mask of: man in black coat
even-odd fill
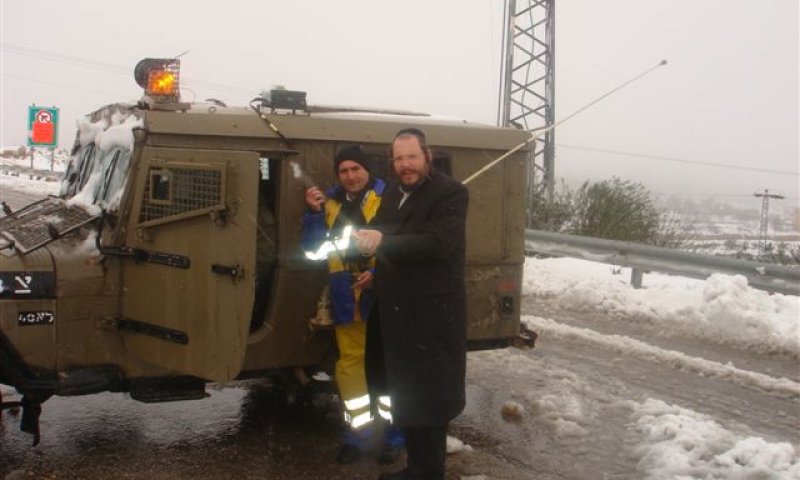
[[[368,333],[368,343],[376,338],[380,339],[386,382],[391,397],[394,423],[402,429],[406,437],[408,458],[406,470],[382,474],[378,479],[445,479],[446,435],[448,423],[463,411],[465,404],[466,335],[466,303],[464,273],[465,249],[465,227],[468,203],[468,191],[461,183],[432,169],[431,152],[423,132],[417,129],[404,129],[397,134],[392,144],[392,171],[397,181],[388,187],[373,223],[375,230],[362,230],[354,235],[358,249],[365,254],[376,254],[377,262],[374,284],[378,301],[378,322],[370,321],[368,329],[380,330]],[[375,346],[367,345],[368,357]]]

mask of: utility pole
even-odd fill
[[[506,0],[504,22],[503,63],[501,67],[500,98],[498,104],[498,125],[522,128],[529,130],[552,126],[555,118],[555,0]],[[536,144],[527,170],[528,198],[527,205],[530,209],[535,193],[543,189],[549,202],[553,199],[554,179],[554,130],[548,130]]]
[[[760,220],[760,233],[762,254],[765,254],[767,250],[768,222],[769,200],[772,199],[784,199],[785,196],[774,194],[770,194],[766,188],[763,193],[755,193],[754,196],[762,198],[762,204]]]

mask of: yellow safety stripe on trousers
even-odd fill
[[[390,411],[391,405],[391,400],[389,396],[380,396],[378,400],[378,412],[381,417],[391,422],[393,417]]]
[[[349,424],[352,429],[358,429],[371,422],[373,419],[371,412],[367,411],[366,412],[353,416],[348,412],[344,412],[344,421]]]
[[[345,399],[344,402],[345,408],[350,411],[358,410],[369,406],[370,398],[368,394],[362,396],[351,399]]]
[[[393,418],[391,412],[380,407],[379,406],[378,411],[379,415],[386,420],[390,422],[392,422]]]
[[[343,402],[345,408],[343,413],[345,422],[351,426],[351,428],[356,429],[370,422],[373,418],[370,408],[370,399],[369,395],[364,395]]]

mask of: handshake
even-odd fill
[[[365,229],[352,231],[351,237],[354,241],[356,250],[363,255],[369,256],[374,255],[382,240],[382,234],[379,230]]]

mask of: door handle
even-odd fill
[[[238,278],[244,277],[243,267],[237,264],[232,265],[232,266],[216,264],[212,264],[211,269],[212,273],[219,275],[223,275],[230,276],[234,281]]]

